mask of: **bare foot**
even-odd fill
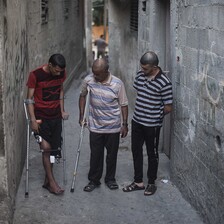
[[[63,189],[55,182],[53,183],[50,184],[50,182],[47,186],[48,191],[53,194],[59,195],[63,193],[64,193],[64,189]]]
[[[56,195],[60,195],[64,193],[64,189],[60,188],[61,187],[54,188],[54,189],[49,186],[47,188],[49,192]]]

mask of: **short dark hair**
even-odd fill
[[[154,66],[158,66],[159,62],[159,61],[158,57],[155,52],[151,51],[146,52],[142,57],[141,56],[140,62],[142,65],[146,65],[149,64]]]
[[[53,67],[57,66],[61,68],[62,69],[64,69],[66,66],[66,62],[64,56],[61,54],[53,54],[49,59],[49,63],[51,63]]]

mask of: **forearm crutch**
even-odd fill
[[[74,192],[75,181],[76,179],[78,165],[80,154],[81,147],[83,139],[85,124],[87,116],[88,109],[89,105],[90,91],[88,87],[87,90],[87,94],[86,98],[84,114],[81,127],[79,142],[78,146],[76,159],[75,166],[74,170],[72,183],[70,192]]]
[[[24,100],[24,104],[23,102],[25,114],[27,125],[27,133],[26,150],[26,175],[25,192],[25,196],[26,198],[29,197],[29,156],[30,140],[30,122],[27,111],[27,100]]]
[[[62,134],[63,140],[62,144],[63,143],[62,147],[63,159],[63,182],[65,186],[67,183],[66,168],[66,154],[65,139],[65,134],[64,123],[64,119],[62,119]]]

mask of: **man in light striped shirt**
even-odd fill
[[[108,62],[105,58],[101,58],[94,61],[92,68],[92,73],[85,78],[83,82],[79,100],[80,118],[80,124],[83,120],[87,92],[89,88],[90,95],[88,126],[90,131],[90,147],[91,151],[90,160],[90,168],[88,176],[89,181],[88,185],[84,187],[84,191],[90,192],[100,185],[100,181],[103,172],[104,154],[104,148],[107,148],[106,163],[106,173],[104,181],[111,190],[119,188],[115,178],[118,148],[120,135],[122,137],[126,137],[128,132],[128,126],[127,122],[128,118],[128,102],[123,82],[118,78],[110,74]]]
[[[131,139],[132,143],[132,150],[134,165],[134,182],[123,188],[123,192],[129,192],[137,190],[145,190],[143,194],[147,196],[154,194],[157,188],[154,181],[157,179],[158,163],[159,160],[158,151],[159,136],[164,116],[172,111],[172,85],[170,81],[158,65],[159,61],[157,56],[153,51],[148,51],[140,59],[141,70],[137,74],[134,81],[134,87],[137,91],[137,95],[132,123],[132,135]],[[148,158],[148,171],[147,169],[148,184],[146,189],[143,182],[143,145],[145,142]]]

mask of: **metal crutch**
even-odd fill
[[[78,165],[80,154],[81,147],[83,139],[84,130],[85,124],[85,122],[87,115],[89,105],[90,91],[88,87],[87,90],[88,92],[86,98],[84,114],[83,118],[82,123],[80,134],[79,142],[77,151],[77,155],[75,165],[73,176],[73,179],[70,192],[74,192],[75,181],[76,179]]]
[[[30,122],[27,111],[27,105],[26,107],[27,103],[25,99],[24,101],[24,108],[27,124],[27,139],[26,158],[27,162],[26,160],[26,175],[25,192],[25,197],[28,198],[29,196],[29,156],[30,140]]]
[[[64,118],[62,121],[62,128],[63,136],[62,134],[63,138],[63,145],[62,149],[63,157],[63,182],[65,186],[67,184],[66,169],[66,154],[65,139],[65,135],[64,122]]]

